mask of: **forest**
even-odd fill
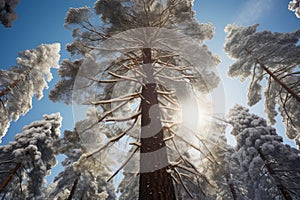
[[[188,200],[300,200],[300,28],[291,32],[279,32],[262,29],[258,23],[245,26],[237,23],[227,24],[224,28],[224,45],[219,47],[232,62],[226,69],[226,76],[234,78],[235,84],[249,83],[244,89],[246,94],[236,92],[232,99],[246,98],[246,105],[240,105],[237,100],[229,109],[225,109],[226,93],[222,87],[226,84],[219,66],[223,61],[220,56],[211,50],[209,41],[213,40],[216,32],[214,25],[209,22],[201,23],[196,16],[196,4],[201,6],[201,1],[195,0],[94,0],[91,6],[69,7],[62,25],[72,36],[72,42],[65,45],[59,42],[59,34],[55,36],[58,42],[40,44],[34,48],[23,49],[15,54],[16,63],[0,67],[0,199],[5,200]],[[19,24],[18,5],[30,2],[15,0],[0,0],[0,13],[1,31],[9,31]],[[14,128],[23,119],[29,119],[30,111],[44,99],[49,100],[48,107],[56,112],[40,115],[15,133]],[[285,9],[295,18],[300,18],[300,0],[286,1]],[[72,115],[75,125],[69,129],[64,129],[64,123]],[[252,108],[262,104],[261,113],[253,113]],[[63,113],[71,107],[72,111],[67,116]],[[52,104],[62,112],[52,108]],[[224,113],[219,112],[218,104]],[[68,54],[62,53],[64,48]]]

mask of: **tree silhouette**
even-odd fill
[[[13,21],[15,21],[18,17],[16,12],[15,11],[16,6],[19,4],[19,0],[2,0],[0,4],[0,22],[7,28],[12,26]]]

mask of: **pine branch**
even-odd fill
[[[141,82],[135,77],[130,77],[119,75],[115,73],[109,71],[108,74],[109,74],[117,78],[122,79],[125,81],[131,81],[141,84]]]
[[[281,192],[282,196],[287,200],[293,200],[289,193],[287,188],[284,186],[279,178],[277,178],[276,174],[272,167],[268,161],[268,160],[262,152],[261,148],[258,148],[257,151],[259,155],[264,162],[267,170],[272,177],[273,177],[276,182],[276,184],[278,188]]]
[[[182,177],[180,172],[179,174],[179,172],[175,167],[174,170],[179,179],[180,182],[184,189],[191,198],[192,199],[194,199],[193,196],[184,183]]]
[[[210,184],[206,177],[203,175],[201,175],[201,174],[193,164],[183,157],[178,148],[173,138],[171,140],[175,148],[175,149],[179,156],[181,160],[180,160],[176,163],[173,164],[174,168],[175,167],[181,163],[182,161],[193,168],[200,176],[201,177],[209,184]],[[200,186],[200,182],[198,176],[195,176],[198,178],[196,178],[198,186],[201,192],[204,196],[206,196],[204,192],[201,188]]]
[[[18,170],[22,165],[22,161],[21,161],[17,163],[15,167],[11,170],[10,171],[8,175],[4,180],[0,186],[0,193],[2,193],[2,192],[8,184],[14,175],[16,174]]]
[[[67,199],[68,200],[72,200],[73,197],[75,193],[79,180],[81,175],[79,174],[77,178],[76,178],[74,182],[70,193]]]
[[[175,91],[163,91],[157,90],[156,92],[161,95],[173,95],[177,92]]]
[[[167,129],[178,138],[183,141],[183,142],[187,144],[193,148],[198,151],[207,158],[210,162],[214,163],[214,161],[209,158],[201,149],[193,144],[186,140],[182,137],[176,134],[173,130],[166,127],[165,128]]]
[[[0,98],[8,94],[13,88],[18,87],[18,84],[22,82],[20,81],[24,81],[23,80],[22,76],[21,78],[16,80],[12,83],[10,84],[4,89],[0,91]],[[23,72],[25,77],[27,77],[33,69],[34,68],[29,68],[31,69],[24,71],[26,72]]]
[[[292,90],[283,82],[274,75],[266,66],[261,63],[259,63],[266,72],[280,85],[289,93],[300,103],[300,97],[297,93]]]
[[[166,95],[161,95],[161,97],[162,97],[169,102],[177,107],[180,107],[180,105],[175,101],[171,98]]]
[[[109,115],[113,113],[115,111],[119,109],[128,103],[130,100],[127,101],[125,101],[119,104],[119,105],[108,111],[105,112],[105,114],[104,112],[102,116],[98,116],[98,122],[104,121],[102,120],[104,119]]]

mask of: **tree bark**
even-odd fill
[[[161,118],[160,111],[158,106],[157,85],[154,78],[153,62],[151,54],[151,48],[145,48],[142,50],[143,56],[143,62],[144,64],[142,69],[146,76],[143,81],[144,84],[142,89],[141,112],[141,136],[140,159],[140,169],[139,192],[139,200],[176,200],[175,192],[171,176],[171,174],[167,172],[168,160],[166,146],[163,136],[163,128],[161,122]]]

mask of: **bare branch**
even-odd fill
[[[123,79],[127,81],[132,81],[137,83],[141,83],[139,80],[134,77],[135,78],[131,77],[130,77],[119,75],[115,73],[109,71],[108,73],[113,76],[117,78]]]
[[[185,79],[190,79],[188,80],[193,79],[198,79],[201,77],[191,75],[187,75],[176,77],[170,77],[158,74],[157,77],[161,78],[166,79],[177,82],[185,82],[184,78]]]
[[[170,107],[166,106],[160,106],[161,109],[163,109],[175,111],[181,111],[181,109],[177,108]]]
[[[171,98],[170,98],[166,95],[161,95],[161,97],[162,97],[169,102],[174,105],[178,107],[180,107],[180,105],[175,101]]]
[[[181,184],[187,193],[191,198],[192,199],[194,199],[192,195],[188,189],[185,185],[182,178],[180,173],[179,172],[175,167],[174,169],[173,169],[179,178]]]
[[[113,177],[117,175],[126,165],[131,159],[137,151],[138,151],[139,147],[136,147],[132,153],[130,155],[125,161],[119,168],[107,181],[108,182],[113,179]]]
[[[94,105],[107,104],[117,102],[125,101],[129,101],[141,95],[141,94],[139,91],[138,93],[134,93],[127,95],[126,95],[119,97],[107,100],[102,100],[94,102],[90,102],[88,103]]]
[[[172,95],[176,93],[176,91],[163,91],[157,90],[157,93],[163,95]]]
[[[120,108],[127,104],[130,100],[126,101],[121,103],[117,106],[110,110],[105,112],[102,116],[98,116],[98,122],[100,122],[109,115]]]
[[[172,135],[163,139],[165,142],[169,140],[172,140],[173,139],[175,135]]]
[[[207,158],[210,162],[214,163],[214,161],[209,158],[206,153],[205,153],[198,147],[186,140],[182,137],[176,134],[172,129],[165,127],[166,128],[173,134],[185,143],[192,147],[193,148],[198,151],[206,157],[204,158]]]
[[[183,72],[185,70],[192,70],[193,68],[189,66],[178,66],[168,63],[162,62],[164,61],[157,60],[156,63],[160,64],[167,67],[167,68],[178,71]]]
[[[178,54],[168,54],[170,55],[166,55],[158,56],[153,58],[154,60],[158,60],[162,58],[172,58],[180,55]]]
[[[130,127],[129,127],[124,131],[116,136],[112,138],[103,146],[99,148],[87,155],[87,159],[88,158],[99,152],[100,152],[104,149],[106,148],[111,144],[118,141],[124,136],[133,128],[136,123],[138,119],[138,116],[137,116],[134,121],[131,125]]]
[[[131,145],[138,146],[136,147],[141,147],[141,143],[137,141],[129,143]]]
[[[110,121],[119,122],[128,121],[136,118],[141,115],[141,111],[131,116],[122,118],[111,118],[104,120],[107,122],[112,122]]]
[[[175,181],[176,184],[180,184],[180,183],[177,179],[173,174],[171,174],[172,180]]]
[[[155,76],[161,72],[163,70],[168,67],[167,65],[163,65],[163,67],[161,67],[154,73],[154,77]],[[170,58],[167,62],[168,65],[170,63],[172,59]]]

